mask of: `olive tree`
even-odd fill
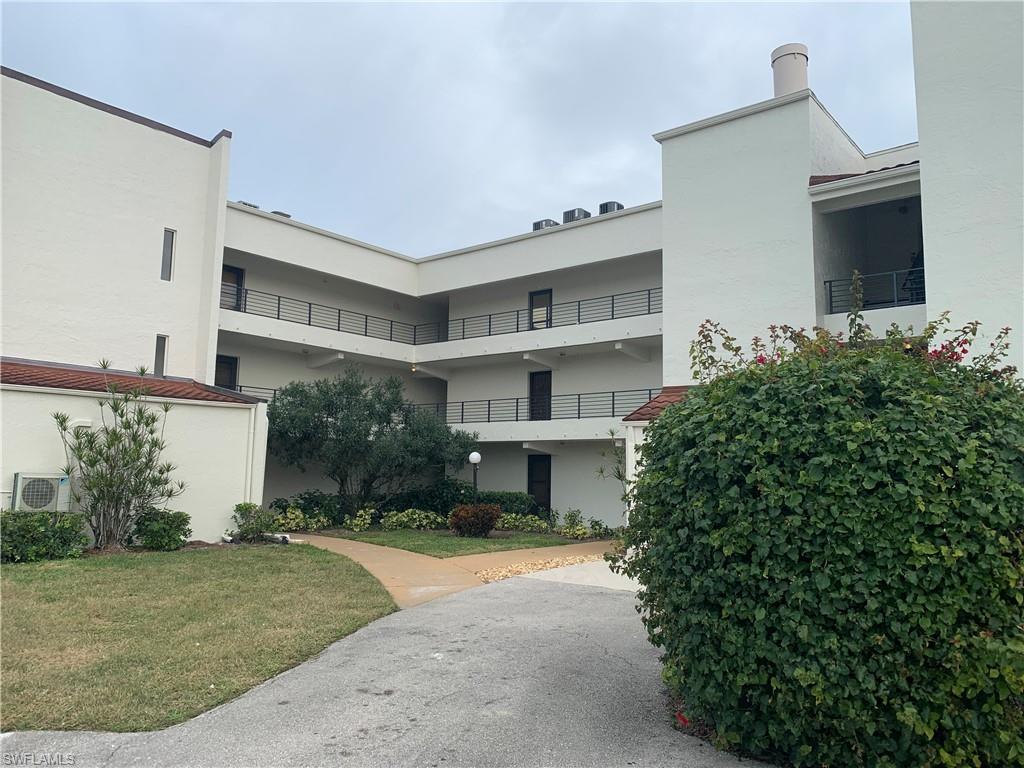
[[[404,399],[401,381],[397,378],[369,379],[358,368],[349,368],[345,375],[311,382],[293,382],[278,391],[269,408],[269,445],[271,453],[284,464],[303,471],[314,470],[336,483],[339,495],[349,511],[375,498],[392,494],[435,480],[449,468],[455,470],[463,466],[475,443],[476,436],[460,430],[454,430],[432,411],[416,408]]]

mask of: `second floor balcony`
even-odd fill
[[[221,288],[220,308],[331,330],[412,345],[430,344],[448,341],[518,333],[661,313],[662,309],[662,289],[658,287],[537,307],[511,310],[491,314],[451,319],[445,322],[411,323],[358,312],[224,283]]]
[[[862,275],[861,280],[862,299],[860,309],[865,310],[872,310],[922,304],[926,302],[924,267]],[[828,314],[849,313],[856,303],[852,278],[824,280],[827,309]]]

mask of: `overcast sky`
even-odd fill
[[[770,50],[797,40],[810,46],[810,86],[865,152],[916,140],[909,4],[447,4],[31,4],[3,3],[3,64],[206,138],[226,127],[234,132],[229,196],[292,213],[299,220],[418,257],[529,230],[531,222],[579,205],[596,214],[599,201],[614,199],[630,206],[661,198],[659,147],[650,134],[771,97]]]

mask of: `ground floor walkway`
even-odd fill
[[[543,561],[553,558],[603,554],[611,548],[612,542],[602,541],[551,547],[502,551],[445,558],[437,558],[404,550],[335,537],[296,533],[296,538],[323,549],[347,556],[362,565],[387,588],[399,608],[406,608],[483,584],[477,573],[520,563]]]
[[[3,736],[3,753],[73,755],[75,768],[131,766],[421,766],[425,767],[668,766],[675,768],[738,768],[758,765],[716,751],[712,746],[674,730],[656,649],[649,644],[638,615],[631,583],[612,589],[594,585],[608,569],[596,562],[490,583],[391,614],[337,642],[315,658],[264,683],[231,702],[180,725],[153,733],[17,733]]]

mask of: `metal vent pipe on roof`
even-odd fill
[[[776,98],[808,88],[808,49],[806,45],[798,43],[791,43],[779,47],[771,52],[771,65],[773,70],[774,88],[774,94]]]

